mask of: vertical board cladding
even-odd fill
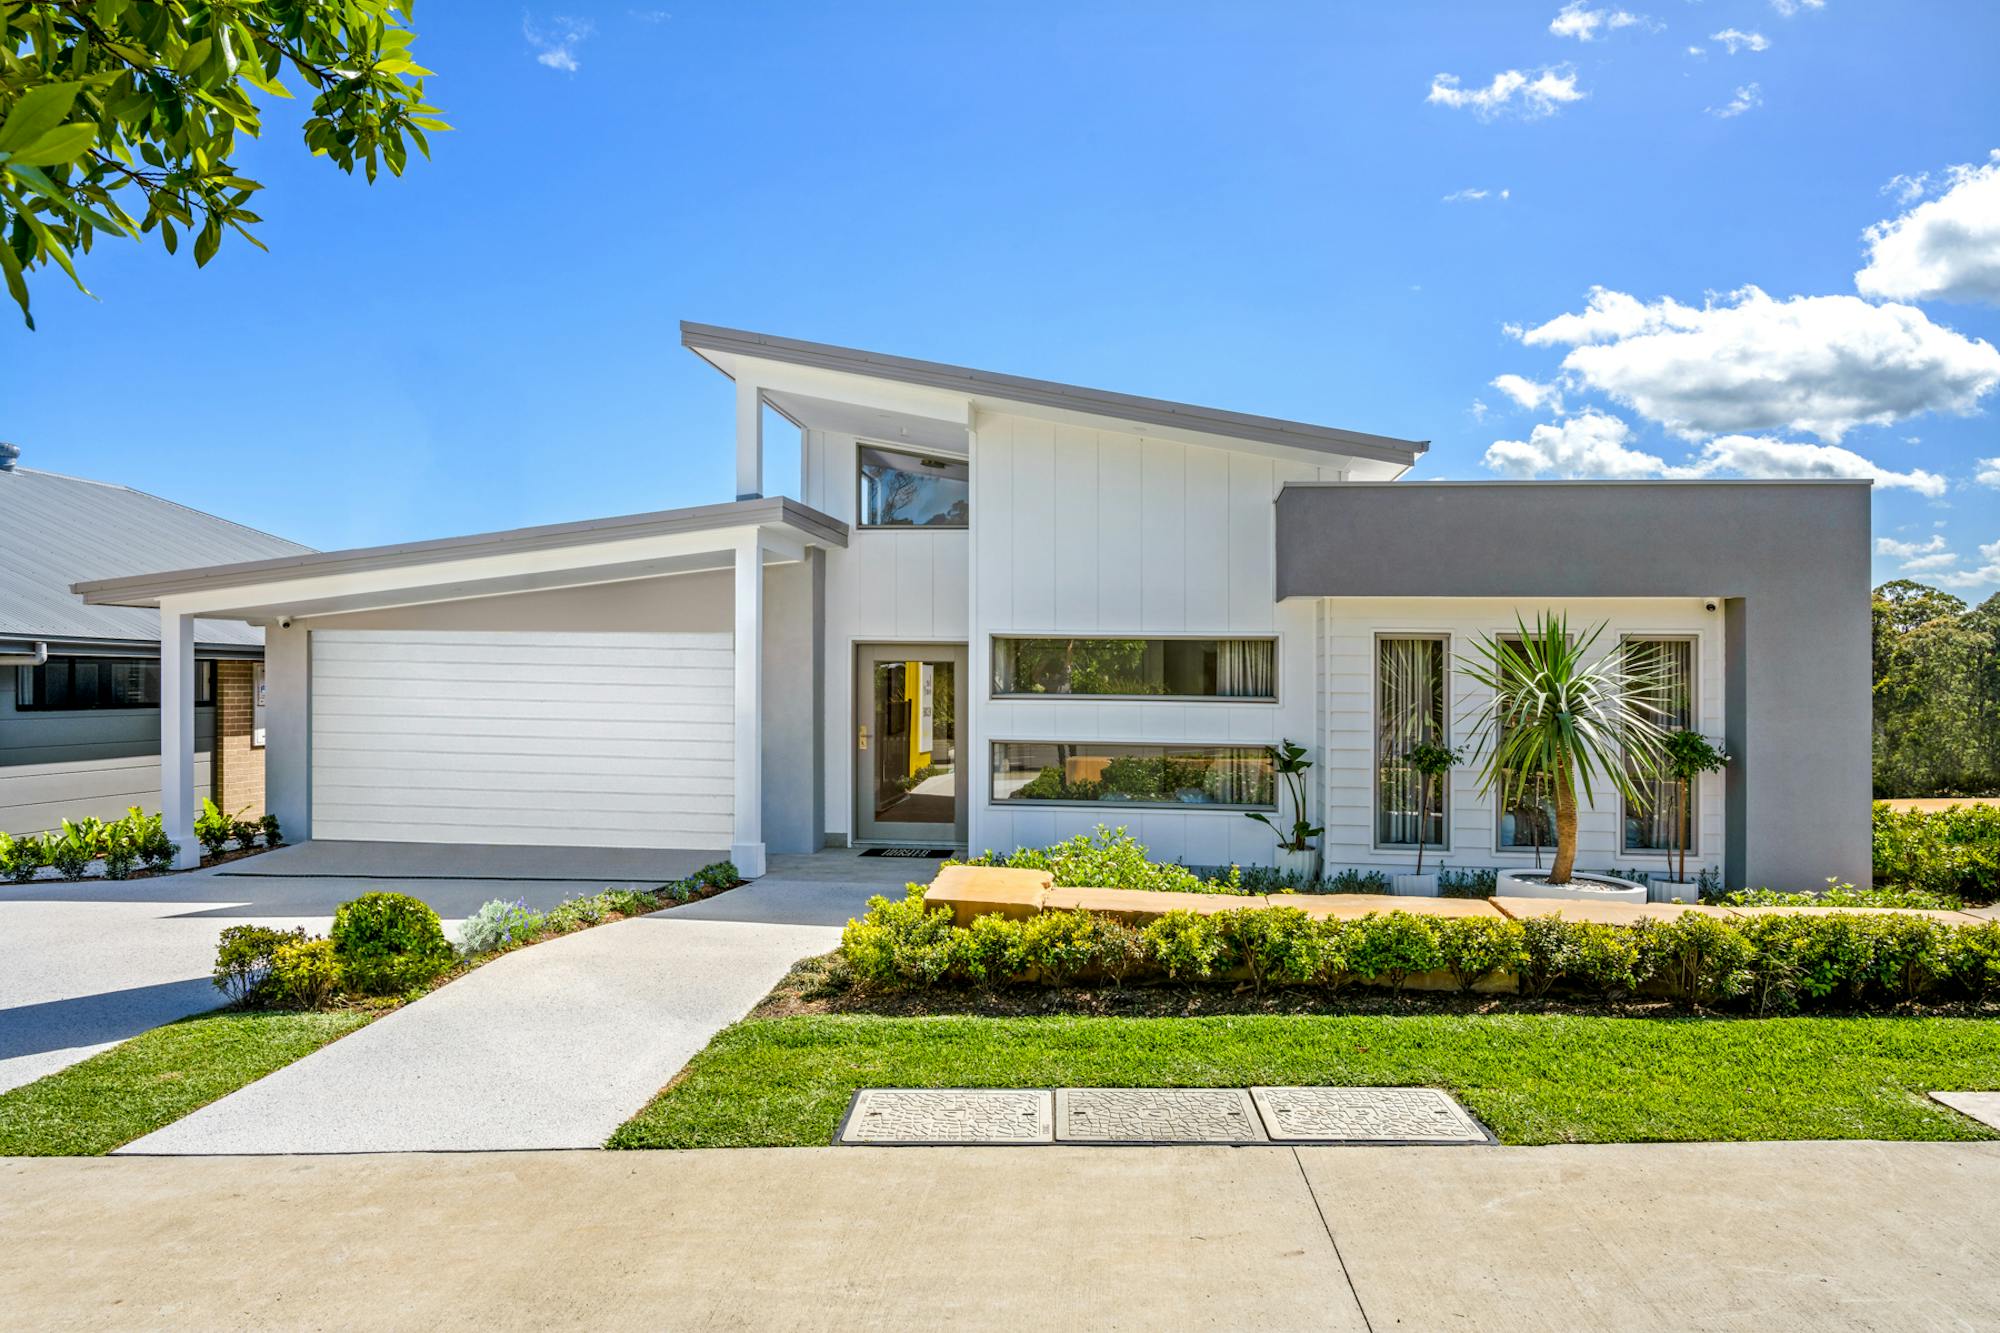
[[[1287,738],[1316,749],[1319,730],[1317,607],[1305,598],[1280,607],[1274,597],[1274,498],[1287,482],[1336,479],[1334,470],[1146,436],[983,412],[974,426],[974,584],[968,772],[973,850],[1040,845],[1103,825],[1125,826],[1160,858],[1197,864],[1270,863],[1275,839],[1237,810],[1134,807],[1108,803],[1068,805],[997,803],[992,800],[990,747],[994,741],[1108,741],[1267,746]],[[992,639],[1012,635],[1277,636],[1278,701],[1263,702],[993,697]]]
[[[1383,636],[1444,636],[1447,641],[1446,723],[1448,743],[1472,754],[1472,722],[1488,695],[1465,672],[1464,659],[1475,656],[1481,636],[1517,633],[1517,616],[1531,625],[1543,611],[1562,611],[1579,633],[1604,625],[1598,648],[1607,650],[1624,637],[1690,638],[1695,644],[1696,729],[1718,742],[1725,734],[1725,639],[1723,618],[1695,598],[1531,600],[1527,599],[1322,598],[1323,649],[1325,862],[1328,868],[1410,869],[1417,857],[1414,847],[1378,844],[1375,816],[1376,641]],[[1426,866],[1519,867],[1535,865],[1534,850],[1499,847],[1499,794],[1481,793],[1477,765],[1469,761],[1449,778],[1447,844],[1426,850]],[[1579,865],[1589,868],[1665,871],[1669,859],[1663,852],[1626,850],[1623,837],[1625,807],[1616,792],[1602,792],[1579,812]],[[1723,775],[1703,776],[1695,797],[1696,839],[1688,854],[1688,869],[1722,867],[1727,832]]]
[[[258,663],[246,661],[220,661],[216,668],[216,740],[214,750],[214,798],[219,808],[237,818],[258,819],[266,807],[264,748],[255,744],[255,681]]]
[[[805,433],[802,502],[850,525],[849,546],[825,552],[825,670],[823,678],[823,766],[826,831],[838,838],[852,837],[854,748],[853,679],[854,645],[866,642],[965,642],[969,624],[969,535],[965,529],[869,529],[858,526],[859,440],[855,436],[812,428]],[[886,447],[909,448],[886,439]]]

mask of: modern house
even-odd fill
[[[0,831],[16,834],[44,831],[64,818],[120,816],[133,804],[153,809],[160,805],[160,618],[146,611],[80,602],[69,590],[72,582],[145,567],[257,559],[304,552],[303,546],[125,487],[19,467],[17,447],[0,444]],[[229,809],[262,813],[264,798],[259,690],[263,655],[261,629],[238,620],[202,618],[193,624],[193,723],[188,735],[194,791]]]
[[[202,617],[264,627],[269,669],[269,803],[295,837],[727,849],[754,876],[769,852],[858,843],[998,848],[1043,843],[1104,823],[1129,825],[1160,857],[1200,864],[1269,862],[1274,839],[1244,813],[1276,808],[1271,746],[1293,739],[1311,752],[1310,817],[1323,825],[1327,866],[1405,867],[1422,836],[1434,865],[1529,866],[1547,838],[1545,809],[1483,793],[1464,769],[1422,829],[1399,759],[1413,736],[1458,740],[1478,692],[1459,662],[1475,639],[1551,608],[1648,652],[1680,680],[1679,721],[1725,739],[1734,762],[1694,793],[1690,858],[1738,883],[1800,888],[1869,875],[1869,495],[1867,482],[1423,483],[1399,481],[1425,451],[1417,442],[687,323],[681,341],[735,383],[737,497],[712,505],[375,548],[246,560],[79,584],[89,604],[157,609],[163,639],[168,825],[184,829],[194,786],[194,647]],[[1600,795],[1582,819],[1582,865],[1664,868],[1672,815]],[[798,428],[798,496],[766,494],[766,407]]]

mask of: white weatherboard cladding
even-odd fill
[[[1609,649],[1623,636],[1694,637],[1696,645],[1698,731],[1719,742],[1724,732],[1723,617],[1706,611],[1701,598],[1568,600],[1331,598],[1320,601],[1324,622],[1325,734],[1322,748],[1325,791],[1325,864],[1331,869],[1350,867],[1409,868],[1416,849],[1374,847],[1374,646],[1378,635],[1448,635],[1447,719],[1449,743],[1472,753],[1470,722],[1484,693],[1465,673],[1459,659],[1475,655],[1480,635],[1518,634],[1516,615],[1531,625],[1543,610],[1564,611],[1575,634],[1606,624],[1597,650]],[[1496,795],[1480,793],[1476,765],[1468,763],[1450,776],[1448,849],[1428,848],[1425,866],[1533,866],[1533,849],[1497,849]],[[1622,848],[1622,807],[1616,791],[1599,790],[1595,804],[1579,810],[1579,866],[1591,868],[1633,868],[1664,872],[1669,858],[1662,852],[1630,852]],[[1721,865],[1725,825],[1723,775],[1702,777],[1697,797],[1697,845],[1688,855],[1688,871]]]
[[[730,843],[733,805],[733,653],[730,633],[599,633],[317,630],[312,633],[312,788],[314,837],[330,839],[717,849]]]
[[[973,745],[968,747],[972,849],[1043,845],[1102,824],[1125,825],[1161,859],[1203,864],[1271,862],[1275,838],[1239,811],[991,804],[988,745],[1006,739],[1269,745],[1288,738],[1310,746],[1319,728],[1316,607],[1306,599],[1278,606],[1274,592],[1274,498],[1286,482],[1340,480],[1337,470],[1114,431],[1089,429],[1021,416],[980,414],[973,449],[974,598],[969,691]],[[1275,635],[1280,639],[1278,703],[1099,701],[1084,699],[991,699],[991,638],[999,634],[1144,634],[1172,635]]]

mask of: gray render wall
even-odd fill
[[[1734,759],[1725,774],[1727,838],[1724,873],[1729,886],[1818,889],[1829,875],[1866,886],[1871,878],[1871,674],[1869,482],[1602,482],[1360,483],[1286,487],[1277,502],[1277,596],[1508,597],[1532,616],[1538,602],[1580,597],[1701,597],[1718,601],[1724,618],[1726,745]]]

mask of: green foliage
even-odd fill
[[[344,973],[333,942],[326,938],[285,940],[270,955],[268,971],[254,994],[258,1002],[272,1008],[315,1010],[328,1007],[342,993]]]
[[[1312,766],[1307,748],[1285,739],[1279,746],[1271,750],[1273,771],[1289,796],[1293,817],[1289,831],[1263,812],[1246,812],[1249,818],[1264,824],[1279,836],[1279,849],[1291,851],[1306,851],[1311,849],[1311,839],[1324,832],[1323,828],[1312,824],[1307,815],[1309,807],[1306,794],[1305,775]]]
[[[1948,933],[1943,953],[1944,973],[1961,997],[1974,1004],[1980,1004],[2000,990],[2000,920],[1973,927],[1957,929]]]
[[[1543,997],[1560,981],[1579,966],[1582,953],[1582,928],[1580,924],[1554,916],[1524,918],[1519,923],[1521,930],[1518,979],[1522,992],[1533,997]]]
[[[1344,966],[1355,975],[1378,984],[1386,984],[1399,996],[1409,976],[1444,966],[1439,944],[1437,922],[1432,918],[1411,913],[1393,912],[1365,917],[1349,924],[1343,935]]]
[[[961,951],[949,909],[927,909],[922,886],[911,884],[904,899],[896,902],[878,894],[870,899],[863,917],[849,921],[843,932],[841,948],[859,984],[887,988],[937,985],[952,975]]]
[[[1437,946],[1441,965],[1452,973],[1462,991],[1469,993],[1482,981],[1498,971],[1512,971],[1519,966],[1523,943],[1519,922],[1489,917],[1442,918],[1437,924]]]
[[[184,0],[13,0],[0,13],[0,273],[31,329],[27,273],[53,263],[86,292],[74,261],[101,234],[135,238],[157,229],[170,254],[186,232],[198,267],[215,256],[226,228],[263,249],[249,229],[262,219],[245,205],[261,184],[239,173],[237,136],[261,134],[263,102],[292,98],[283,81],[293,75],[314,95],[302,132],[306,149],[351,174],[358,166],[372,184],[381,165],[400,176],[411,144],[428,157],[426,132],[449,129],[423,97],[424,69],[412,59],[407,0],[242,0],[224,7]]]
[[[1003,856],[990,851],[959,864],[1036,869],[1050,872],[1056,887],[1098,887],[1185,892],[1242,893],[1242,872],[1234,867],[1215,880],[1204,879],[1186,867],[1150,862],[1146,848],[1122,826],[1114,830],[1100,824],[1095,830],[1041,849],[1021,849]]]
[[[545,927],[543,915],[528,910],[524,900],[509,901],[497,899],[489,900],[461,923],[458,942],[460,950],[468,957],[489,953],[529,941]]]
[[[1637,991],[1650,974],[1650,964],[1655,952],[1646,947],[1647,936],[1658,923],[1647,921],[1634,929],[1593,923],[1579,923],[1568,967],[1570,974],[1576,982],[1606,1000],[1619,1000]]]
[[[13,883],[26,883],[34,877],[47,861],[47,849],[45,839],[32,835],[16,839],[0,832],[0,873]]]
[[[1906,579],[1878,586],[1873,597],[1873,657],[1874,785],[1877,796],[1900,798],[2000,794],[2000,593],[1970,611],[1961,599]]]
[[[1098,950],[1098,925],[1101,918],[1086,910],[1045,911],[1020,923],[1017,950],[1018,970],[1028,971],[1049,985],[1064,986],[1096,962]]]
[[[1902,811],[1878,803],[1873,814],[1873,859],[1877,882],[1898,889],[1953,896],[1984,903],[2000,897],[2000,806],[1976,805],[1954,806],[1938,812]]]
[[[1186,911],[1170,911],[1147,925],[1142,933],[1153,963],[1170,979],[1181,982],[1196,982],[1210,979],[1224,964],[1226,948],[1212,916]]]
[[[219,856],[235,833],[236,820],[219,809],[211,798],[204,797],[201,810],[194,821],[194,832],[197,840],[210,856]]]
[[[64,818],[60,831],[49,839],[46,850],[47,862],[66,878],[76,879],[82,876],[90,862],[99,854],[104,837],[102,821],[88,817],[76,824]]]
[[[974,984],[1005,981],[1019,974],[1022,969],[1022,922],[995,914],[976,917],[969,927],[957,936],[956,965],[963,979]]]
[[[267,847],[275,848],[283,844],[282,832],[279,820],[274,814],[264,813],[257,822]]]
[[[403,893],[379,892],[364,895],[338,907],[329,935],[350,987],[364,995],[394,995],[409,992],[427,984],[452,966],[455,954],[443,934],[437,914],[423,901]]]
[[[1648,976],[1658,979],[1664,986],[1669,997],[1684,1004],[1713,1004],[1738,994],[1747,983],[1752,956],[1751,947],[1741,932],[1729,923],[1704,914],[1688,912],[1668,922],[1656,922],[1639,932],[1640,965]]]
[[[1956,910],[1966,906],[1965,900],[1953,894],[1914,889],[1882,888],[1859,890],[1852,885],[1829,879],[1827,889],[1820,892],[1782,893],[1766,889],[1744,890],[1720,896],[1718,902],[1731,906],[1792,906],[1826,908],[1876,907],[1912,909]]]
[[[268,975],[276,952],[283,945],[301,943],[308,937],[302,927],[288,931],[255,925],[239,925],[224,928],[220,933],[215,964],[212,975],[214,986],[232,1001],[242,1002],[248,999]]]
[[[1492,868],[1444,868],[1437,873],[1440,897],[1472,897],[1489,898],[1494,896],[1497,886],[1497,871]]]
[[[1220,913],[1213,918],[1214,932],[1230,962],[1248,972],[1254,990],[1261,995],[1267,987],[1299,985],[1313,981],[1321,972],[1324,962],[1323,935],[1314,919],[1300,909],[1281,906],[1261,909],[1247,908]]]

